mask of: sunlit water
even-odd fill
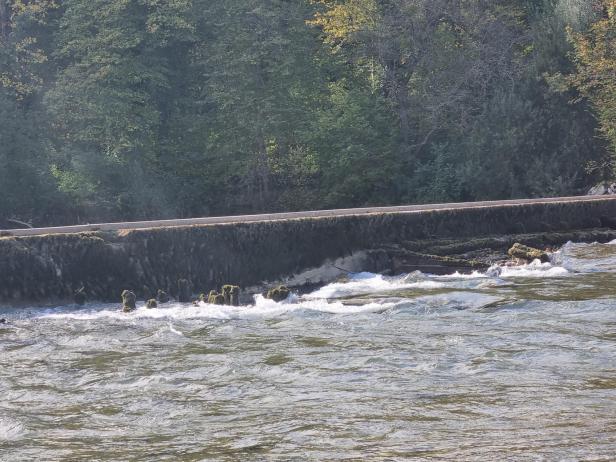
[[[257,298],[255,306],[237,308],[172,305],[125,314],[108,305],[0,311],[10,322],[0,327],[0,460],[39,460],[471,460],[616,460],[616,244],[569,244],[548,264],[534,264],[466,276],[433,277],[418,273],[391,278],[364,273],[281,304]]]

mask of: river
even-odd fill
[[[416,273],[391,277],[363,273],[279,304],[257,297],[254,306],[240,308],[170,304],[151,311],[142,306],[135,313],[123,314],[117,306],[94,304],[78,307],[2,309],[0,315],[9,321],[0,330],[0,461],[113,460],[123,461],[352,460],[614,460],[616,449],[616,244],[567,244],[554,255],[551,263],[492,269],[485,274],[433,276]]]

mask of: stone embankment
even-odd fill
[[[615,239],[616,233],[609,228],[616,217],[616,197],[596,197],[592,198],[493,203],[483,203],[459,208],[436,206],[432,209],[408,210],[374,210],[330,216],[301,215],[286,219],[165,227],[149,229],[113,229],[76,233],[10,236],[0,238],[0,304],[11,305],[41,302],[72,301],[76,293],[85,294],[89,300],[116,301],[123,290],[130,290],[141,300],[155,299],[159,288],[178,298],[187,298],[186,288],[190,286],[192,295],[231,283],[246,287],[257,287],[266,283],[318,284],[347,271],[382,271],[401,272],[421,269],[435,273],[484,268],[501,255],[505,259],[507,250],[516,242],[540,248],[559,245],[569,240],[585,241],[590,240],[605,241]]]

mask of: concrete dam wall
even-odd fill
[[[72,299],[74,292],[83,287],[90,298],[103,301],[117,300],[122,289],[133,289],[141,299],[148,297],[160,288],[173,294],[179,278],[189,279],[195,293],[208,291],[225,283],[233,283],[245,287],[279,279],[321,265],[326,261],[350,255],[354,252],[402,242],[446,238],[461,240],[479,237],[529,233],[558,232],[598,228],[616,218],[616,198],[600,197],[593,198],[566,198],[559,200],[481,203],[460,208],[436,206],[432,209],[387,211],[379,209],[353,214],[300,217],[287,219],[140,229],[117,229],[65,234],[45,234],[26,236],[6,235],[0,238],[0,304],[11,304]]]

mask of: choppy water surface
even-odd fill
[[[0,311],[11,323],[0,327],[0,460],[7,460],[613,460],[616,455],[616,244],[567,244],[551,264],[536,264],[468,276],[433,277],[415,273],[390,279],[366,273],[281,304],[259,299],[254,307],[174,306],[123,314],[113,305]]]

